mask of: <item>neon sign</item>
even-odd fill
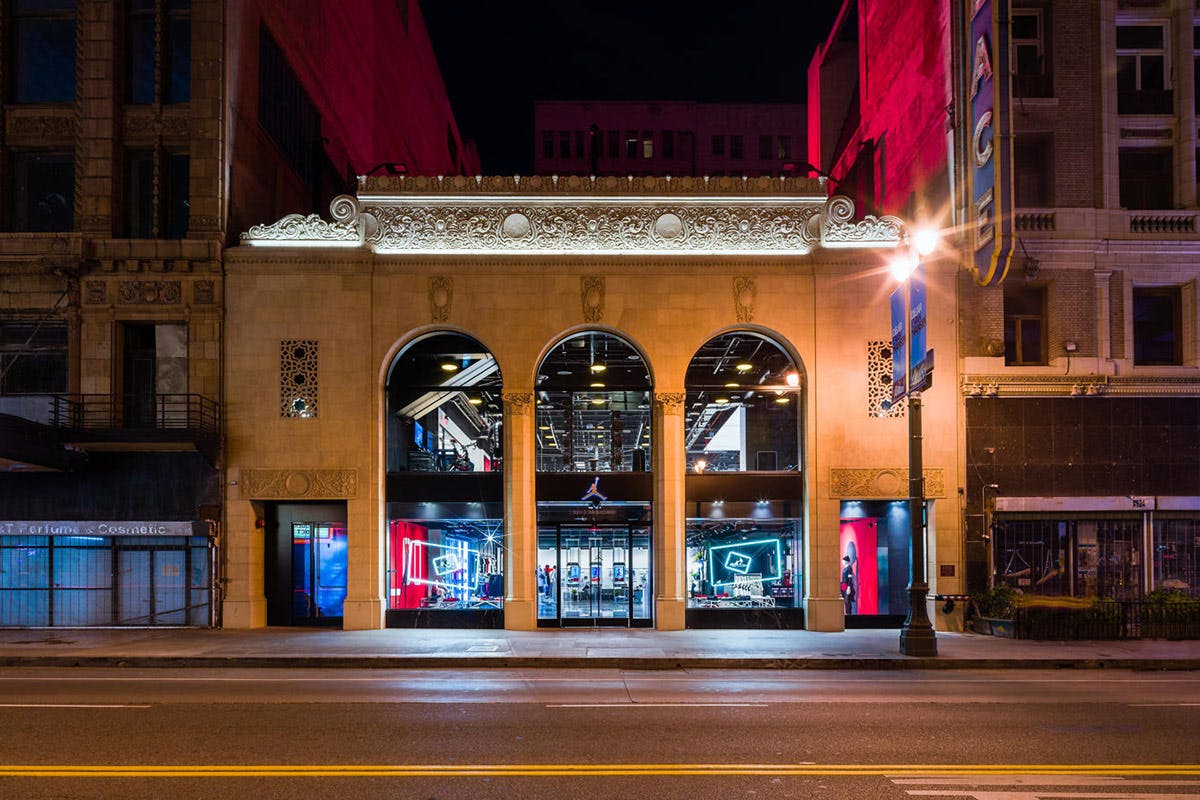
[[[733,585],[742,577],[752,574],[759,575],[762,582],[776,581],[782,577],[783,552],[782,540],[775,538],[749,541],[744,541],[710,547],[708,551],[710,581],[714,588]]]

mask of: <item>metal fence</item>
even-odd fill
[[[1200,598],[1178,602],[1158,603],[1149,601],[1101,600],[1086,608],[1065,608],[1032,606],[1016,608],[1013,625],[1015,637],[1019,639],[1046,640],[1200,639]]]

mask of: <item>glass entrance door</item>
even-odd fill
[[[333,523],[294,522],[292,526],[292,612],[293,624],[336,624],[341,621],[347,589],[347,531],[344,525]]]
[[[556,601],[558,623],[564,627],[587,626],[628,626],[648,625],[650,621],[650,545],[648,529],[632,525],[583,525],[559,524],[554,531],[553,544],[544,531],[539,549],[545,557],[552,544],[555,563],[539,565],[539,570],[547,577],[540,580],[543,595]]]

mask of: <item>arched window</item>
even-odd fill
[[[543,360],[537,373],[537,470],[543,472],[645,472],[650,462],[651,440],[650,378],[644,359],[626,340],[608,333],[589,331],[568,338],[559,343]]]
[[[799,465],[799,414],[801,389],[798,369],[792,358],[780,346],[764,336],[746,332],[733,332],[716,337],[705,343],[691,360],[685,379],[687,394],[686,421],[686,447],[689,472],[796,471]]]
[[[686,374],[685,442],[687,466],[686,488],[687,501],[688,625],[702,627],[802,627],[803,538],[800,422],[803,390],[799,367],[781,345],[758,333],[738,331],[712,338],[695,353]]]
[[[502,627],[504,544],[500,471],[502,464],[502,378],[495,357],[475,339],[459,333],[438,333],[421,338],[405,348],[394,360],[387,380],[387,512],[388,520],[387,619],[389,626],[454,625],[465,627]],[[439,611],[435,622],[426,611]]]

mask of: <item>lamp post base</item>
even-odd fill
[[[911,627],[902,628],[900,636],[900,651],[901,655],[928,657],[937,656],[937,646],[935,634],[931,626],[925,628]]]

